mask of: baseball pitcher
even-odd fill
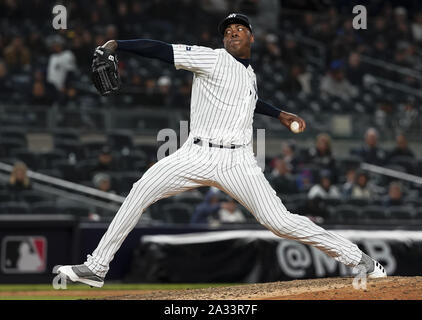
[[[120,78],[118,74],[116,51],[127,51],[144,57],[157,59],[193,73],[189,137],[177,151],[157,162],[136,182],[94,251],[83,264],[62,266],[57,270],[72,281],[84,283],[96,287],[102,287],[112,259],[147,207],[161,199],[201,186],[215,186],[235,199],[251,212],[259,222],[279,237],[291,239],[316,247],[339,262],[351,267],[364,268],[369,278],[386,277],[385,269],[376,261],[365,254],[353,243],[336,233],[325,230],[306,217],[289,212],[264,176],[254,156],[252,145],[254,112],[276,118],[290,130],[302,132],[306,126],[305,121],[296,115],[282,111],[258,98],[256,76],[250,63],[251,47],[254,42],[253,30],[247,16],[233,12],[219,24],[218,29],[223,38],[224,48],[216,49],[194,45],[172,44],[147,39],[125,40],[111,40],[95,50],[92,74],[94,84],[101,94],[106,95],[120,89]],[[299,130],[289,126],[295,121],[299,123]]]

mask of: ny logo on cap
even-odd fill
[[[226,18],[235,18],[236,16],[236,14],[234,13],[232,14],[231,14]]]

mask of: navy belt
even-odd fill
[[[215,144],[208,142],[209,147],[223,148],[234,149],[241,147],[240,145],[236,145],[232,144],[230,146],[226,146],[219,144]],[[204,141],[199,138],[194,138],[194,144],[198,144],[202,146],[204,142]]]

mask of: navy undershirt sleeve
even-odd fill
[[[125,51],[133,53],[145,57],[158,59],[165,62],[170,64],[174,64],[174,58],[173,49],[172,45],[161,41],[146,39],[136,39],[132,40],[116,40],[117,44],[117,50]]]
[[[254,111],[256,113],[266,115],[271,117],[278,118],[280,113],[282,110],[279,109],[267,103],[260,99],[258,99],[256,105],[256,107]]]
[[[170,64],[174,64],[174,58],[173,49],[172,45],[161,41],[146,39],[136,39],[132,40],[116,40],[117,44],[117,50],[125,51],[133,53],[145,57],[158,59],[165,62]],[[265,102],[260,99],[259,98],[256,104],[255,113],[257,113],[273,117],[277,119],[281,110]]]

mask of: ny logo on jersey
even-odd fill
[[[191,51],[192,47],[188,46],[186,46],[186,50],[189,51]]]

